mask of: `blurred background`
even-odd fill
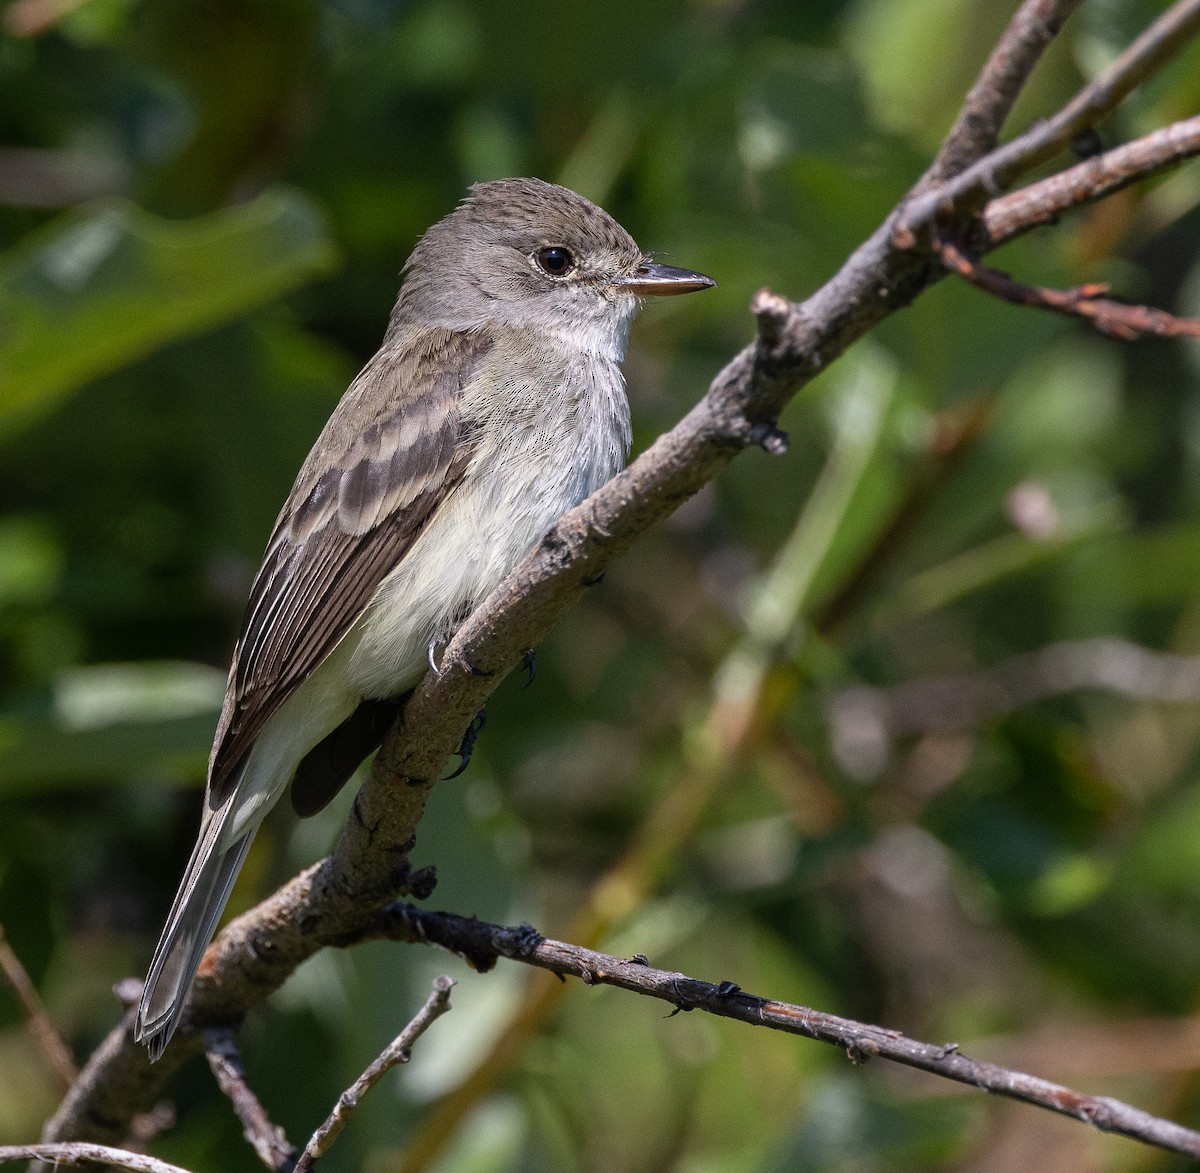
[[[1014,4],[982,0],[680,0],[564,5],[538,0],[12,0],[0,15],[0,921],[80,1061],[120,1017],[112,983],[143,971],[195,834],[206,756],[248,584],[289,482],[337,397],[380,340],[406,253],[474,180],[527,173],[567,184],[605,205],[659,258],[712,273],[720,289],[644,311],[626,363],[639,449],[683,414],[752,331],[748,299],[763,284],[800,298],[828,277],[923,169]],[[786,458],[751,451],[625,558],[543,644],[534,687],[505,682],[466,776],[437,788],[414,858],[439,869],[432,906],[514,922],[756,992],[885,1024],[1200,1126],[1200,547],[1200,350],[1158,340],[1118,345],[1073,322],[1003,305],[947,280],[852,351],[790,407]],[[1183,1165],[1080,1125],[813,1044],[504,965],[484,976],[430,950],[379,944],[311,961],[244,1032],[252,1083],[293,1140],[302,1141],[446,971],[459,978],[454,1009],[359,1111],[321,1168],[375,1172],[1148,1169]],[[1200,313],[1200,167],[1194,164],[1005,249],[996,263],[1033,282],[1109,281],[1124,298]],[[1050,113],[1162,7],[1134,0],[1088,0],[1038,70],[1013,125]],[[196,1171],[257,1169],[228,1106],[197,1062],[170,1089],[182,1122],[155,1151]],[[61,1090],[8,988],[0,985],[0,1142],[34,1139]],[[242,910],[330,847],[350,798],[304,825],[279,810],[259,836],[230,909]],[[1200,52],[1192,49],[1102,128],[1109,145],[1196,111]]]

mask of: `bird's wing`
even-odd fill
[[[209,803],[219,804],[263,725],[343,638],[380,583],[411,546],[432,514],[461,481],[473,451],[458,411],[462,388],[491,346],[478,334],[431,330],[401,346],[385,349],[366,367],[342,399],[305,464],[281,512],[253,586],[230,673],[229,684],[209,766]]]

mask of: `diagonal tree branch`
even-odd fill
[[[230,1029],[206,1031],[205,1040],[205,1055],[219,1087],[229,1100],[243,1128],[243,1135],[263,1164],[274,1173],[290,1173],[296,1165],[297,1151],[288,1141],[282,1128],[272,1123],[263,1105],[249,1085],[238,1045]]]
[[[423,1007],[401,1032],[340,1097],[333,1111],[313,1134],[295,1166],[295,1173],[310,1173],[318,1160],[328,1152],[362,1099],[393,1067],[409,1061],[412,1047],[436,1020],[451,1009],[450,992],[456,982],[444,975],[434,979],[432,991]]]
[[[34,985],[16,953],[8,941],[0,924],[0,971],[22,1005],[30,1031],[45,1055],[63,1089],[69,1089],[79,1074],[70,1050],[48,1014]]]
[[[1139,85],[1159,70],[1200,30],[1200,0],[1180,0],[1159,16],[1111,66],[1085,87],[1056,114],[985,157],[936,188],[907,201],[895,227],[897,242],[901,247],[911,247],[916,238],[929,229],[936,219],[950,215],[959,218],[1005,190],[1019,177],[1064,150],[1078,134],[1089,129],[1120,104]]]
[[[1147,335],[1200,338],[1200,320],[1180,317],[1146,306],[1118,302],[1106,297],[1110,287],[1102,283],[1085,284],[1068,290],[1055,289],[1025,284],[998,270],[979,264],[953,242],[937,239],[938,253],[946,267],[980,289],[1013,304],[1041,309],[1083,319],[1108,336],[1126,341]]]
[[[979,77],[971,88],[955,121],[930,168],[917,186],[916,191],[924,191],[958,174],[994,149],[1006,119],[1041,56],[1082,0],[1027,0],[1020,7],[989,57]]]

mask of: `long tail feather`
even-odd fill
[[[231,800],[219,808],[204,813],[199,839],[186,869],[155,953],[140,1000],[135,1037],[146,1045],[152,1062],[158,1060],[178,1025],[197,970],[249,849],[256,827],[228,846],[221,846],[224,831],[234,817],[235,805]]]

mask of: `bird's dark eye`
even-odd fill
[[[555,277],[561,277],[570,273],[575,266],[575,259],[569,250],[560,246],[551,246],[540,249],[536,254],[535,258],[540,268],[549,275]]]

